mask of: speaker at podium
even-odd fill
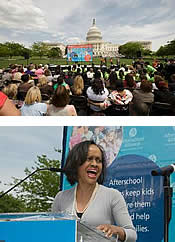
[[[118,241],[117,238],[111,237],[113,238],[107,238],[102,232],[91,226],[76,219],[72,216],[65,215],[64,213],[57,214],[45,213],[7,213],[5,214],[0,214],[0,241],[7,242],[53,242],[107,242],[111,241],[114,242]]]

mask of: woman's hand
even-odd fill
[[[96,228],[98,229],[105,233],[106,237],[110,238],[111,237],[114,235],[117,236],[118,234],[118,238],[122,241],[124,241],[126,236],[125,233],[124,229],[118,226],[107,224],[103,224],[101,225],[100,225]]]

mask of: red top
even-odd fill
[[[7,98],[7,97],[4,93],[0,91],[0,108],[2,108]]]

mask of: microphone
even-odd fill
[[[58,172],[65,173],[65,169],[58,168],[54,168],[52,167],[47,169],[53,172]]]
[[[47,168],[39,168],[35,170],[23,179],[21,180],[16,184],[5,192],[1,194],[0,193],[0,198],[3,197],[3,196],[11,191],[16,187],[26,180],[28,178],[37,172],[40,171],[48,170],[52,172],[57,172],[64,173],[65,171],[64,169],[51,167],[49,168],[45,167]]]
[[[170,164],[172,165],[169,165],[165,167],[158,168],[157,170],[152,170],[151,172],[152,176],[168,176],[174,172],[175,172],[175,164]]]

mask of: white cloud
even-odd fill
[[[66,41],[68,44],[79,43],[83,41],[83,40],[78,37],[73,37],[66,39]]]
[[[160,45],[166,43],[166,41],[174,38],[174,24],[175,16],[174,12],[175,2],[174,0],[156,0],[152,2],[149,0],[129,0],[125,1],[117,0],[78,0],[74,1],[70,0],[52,0],[48,1],[44,0],[1,0],[0,5],[0,20],[1,24],[0,31],[0,42],[9,41],[13,41],[22,42],[30,46],[33,42],[47,40],[51,42],[76,43],[85,40],[88,29],[92,23],[92,18],[96,18],[97,25],[102,32],[104,40],[121,44],[128,41],[136,39],[139,40],[149,40],[153,41],[153,48],[158,49]]]
[[[34,2],[31,0],[8,0],[10,1],[5,0],[1,0],[0,3],[0,17],[1,27],[9,29],[38,30],[44,30],[48,28],[47,23],[45,19],[45,17],[41,9],[35,6]]]

